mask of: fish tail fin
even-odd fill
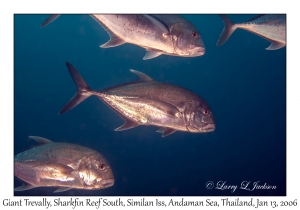
[[[44,27],[50,24],[51,23],[61,15],[59,14],[53,14],[49,16],[40,26],[40,28]]]
[[[70,110],[89,97],[96,94],[96,92],[94,91],[89,87],[81,76],[78,72],[70,63],[66,62],[67,67],[70,74],[76,86],[77,90],[76,94],[72,97],[69,101],[62,109],[59,113],[60,114],[62,114]]]
[[[216,45],[219,46],[220,46],[226,42],[231,35],[237,28],[236,24],[225,15],[220,15],[220,16],[222,19],[224,23],[224,27],[222,32]]]

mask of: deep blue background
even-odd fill
[[[103,154],[111,164],[115,178],[115,185],[107,189],[94,191],[82,190],[72,190],[57,194],[51,194],[56,188],[43,187],[21,192],[15,192],[15,195],[170,195],[286,195],[286,48],[274,51],[264,50],[271,44],[266,40],[244,30],[237,30],[223,46],[216,47],[216,43],[223,28],[223,23],[218,15],[183,15],[197,27],[203,38],[206,48],[206,53],[203,57],[190,58],[176,57],[163,55],[151,60],[142,60],[146,50],[137,46],[126,44],[113,48],[103,49],[98,46],[108,41],[109,37],[105,30],[88,15],[64,15],[45,28],[38,27],[49,15],[14,15],[14,155],[37,144],[32,140],[28,139],[29,135],[41,136],[59,142],[74,143],[93,148]],[[123,124],[123,120],[108,107],[95,97],[91,97],[66,114],[58,115],[59,111],[74,94],[76,89],[65,65],[66,61],[72,63],[91,87],[98,90],[111,86],[131,81],[138,78],[128,70],[134,69],[144,72],[157,81],[175,84],[189,89],[203,97],[211,107],[216,121],[216,129],[213,133],[201,134],[177,132],[165,138],[156,132],[157,128],[142,126],[122,132],[114,132],[114,129]],[[252,191],[238,190],[233,193],[228,190],[206,189],[205,184],[209,181],[217,182],[221,180],[225,181],[229,185],[239,185],[244,180],[277,186],[277,190],[256,190]],[[235,21],[244,21],[254,15],[228,15]],[[15,188],[22,183],[15,179]]]

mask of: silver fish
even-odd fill
[[[68,70],[76,85],[77,91],[75,95],[63,108],[58,114],[62,114],[68,111],[90,96],[94,95],[103,101],[126,121],[125,123],[114,131],[120,131],[136,127],[140,125],[151,125],[161,127],[158,132],[162,133],[163,137],[171,134],[178,130],[183,131],[197,133],[209,132],[215,130],[215,125],[213,115],[207,103],[198,95],[186,89],[174,85],[153,81],[153,79],[143,73],[133,70],[130,71],[139,76],[139,80],[121,85],[105,89],[101,91],[94,91],[88,86],[78,72],[70,63],[66,63]]]
[[[36,140],[40,145],[25,151],[15,156],[14,161],[14,175],[22,181],[22,185],[16,188],[15,191],[23,191],[38,187],[60,187],[53,193],[62,192],[73,188],[80,189],[96,190],[108,188],[114,184],[114,177],[110,165],[103,155],[96,151],[76,144],[53,142],[44,138],[36,136],[29,136],[29,138]]]
[[[224,44],[234,31],[238,28],[246,30],[258,35],[270,41],[271,45],[265,50],[276,50],[281,48],[286,45],[286,15],[280,14],[278,15],[261,15],[242,23],[235,23],[230,20],[226,15],[220,15],[224,23],[224,28],[217,43],[217,46]]]
[[[130,43],[144,48],[148,51],[144,57],[143,60],[154,58],[162,54],[176,56],[189,57],[202,56],[205,52],[205,47],[200,34],[194,25],[184,18],[179,15],[109,15],[91,14],[90,16],[95,20],[108,32],[110,39],[108,42],[100,46],[103,48],[115,47],[126,43]],[[54,21],[59,15],[52,15],[40,26],[43,27]]]

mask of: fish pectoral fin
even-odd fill
[[[37,143],[41,145],[42,144],[46,144],[52,142],[51,140],[41,137],[37,136],[30,136],[28,137],[34,140],[38,142]]]
[[[60,163],[50,162],[48,163],[44,163],[44,165],[48,167],[53,169],[54,170],[58,171],[62,174],[67,175],[65,176],[72,175],[72,173],[74,170],[74,169],[67,165]]]
[[[26,182],[22,181],[21,180],[22,184],[22,185],[14,189],[14,191],[22,191],[29,190],[35,188],[36,188],[36,187]]]
[[[153,79],[147,75],[141,72],[131,69],[130,70],[130,71],[138,76],[140,81],[152,81]]]
[[[121,131],[126,130],[139,126],[139,124],[129,119],[126,119],[123,117],[125,121],[125,123],[121,126],[115,129],[115,131]]]
[[[156,132],[162,133],[162,137],[165,137],[172,134],[178,130],[171,128],[162,128],[160,129]]]
[[[149,106],[151,106],[158,110],[162,111],[166,114],[173,116],[178,117],[180,112],[178,108],[171,104],[167,102],[159,100],[143,98],[128,98],[128,100],[137,101],[135,102],[146,104]]]
[[[268,50],[276,50],[281,48],[285,46],[285,45],[286,44],[275,41],[270,41],[272,42],[270,46],[267,48],[265,49]]]
[[[110,34],[109,32],[110,38],[110,40],[106,43],[100,46],[102,48],[107,48],[119,46],[125,43],[126,42],[119,37],[111,32]]]
[[[146,60],[154,58],[159,56],[164,53],[160,51],[148,51],[144,57],[143,56],[143,60]]]
[[[66,191],[72,189],[71,187],[61,187],[59,188],[52,193],[57,193]]]
[[[166,25],[165,26],[163,22],[155,17],[154,17],[151,15],[143,15],[147,18],[158,28],[161,30],[162,36],[170,35],[169,34],[169,30],[167,26]]]

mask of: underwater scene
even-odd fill
[[[115,15],[91,14],[60,15],[14,14],[14,196],[286,196],[286,15],[280,14],[259,15],[255,14],[153,14]]]

